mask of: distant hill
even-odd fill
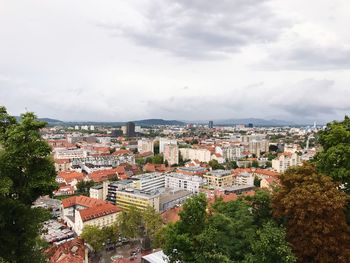
[[[146,120],[142,120],[132,121],[137,125],[149,126],[158,125],[177,125],[179,126],[187,124],[181,121],[173,120],[155,119],[144,119]]]
[[[273,119],[268,120],[264,119],[256,118],[242,118],[238,119],[223,119],[213,120],[215,126],[216,125],[233,125],[240,124],[247,125],[251,123],[255,126],[282,126],[295,125],[295,123],[288,121]],[[206,123],[209,121],[198,121],[198,123]]]
[[[49,118],[38,118],[38,120],[46,122],[50,124],[56,124],[63,123],[63,121],[55,119]],[[15,116],[16,120],[19,121],[21,120],[21,117],[19,116]]]

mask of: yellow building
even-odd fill
[[[141,210],[145,209],[149,206],[153,207],[158,213],[159,211],[159,198],[160,194],[157,192],[150,192],[140,191],[133,189],[129,188],[129,189],[120,190],[116,191],[116,205],[121,208],[126,210],[130,208],[130,206],[134,206],[139,209]]]
[[[215,188],[222,187],[230,187],[232,186],[234,181],[234,177],[230,170],[214,170],[208,173],[203,176],[206,180],[209,186],[211,186]]]

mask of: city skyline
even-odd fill
[[[349,112],[350,82],[348,71],[350,67],[350,32],[343,26],[349,23],[350,4],[345,1],[282,1],[269,0],[225,1],[218,3],[207,1],[110,1],[105,3],[78,1],[44,1],[0,1],[0,57],[0,104],[6,106],[10,113],[17,115],[27,110],[35,112],[38,116],[70,121],[123,121],[153,118],[184,120],[247,118],[281,119],[299,123],[326,122],[336,119],[340,120]]]

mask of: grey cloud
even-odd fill
[[[285,112],[291,118],[297,119],[314,118],[318,118],[329,119],[333,116],[339,116],[350,110],[350,104],[348,99],[350,96],[350,91],[337,86],[333,80],[324,80],[306,79],[291,85],[281,88],[275,96],[271,95],[270,105],[277,109]]]
[[[284,70],[335,70],[350,69],[350,47],[339,44],[338,46],[334,45],[330,46],[321,46],[314,43],[298,43],[298,44],[290,47],[271,51],[267,60],[262,62],[258,67],[261,69]]]
[[[140,45],[167,51],[176,56],[187,57],[194,59],[208,59],[221,58],[225,57],[231,53],[236,52],[242,47],[252,44],[275,40],[287,24],[286,21],[280,19],[271,11],[267,4],[270,0],[227,0],[223,1],[201,0],[195,0],[189,1],[181,0],[151,1],[146,11],[142,13],[144,23],[138,28],[134,26],[127,25],[111,24],[98,24],[109,30],[114,28],[115,32],[120,33]]]
[[[262,83],[253,83],[237,90],[230,90],[224,94],[200,95],[195,97],[187,96],[183,96],[171,97],[166,100],[152,100],[148,102],[148,113],[152,116],[156,114],[160,117],[191,119],[212,118],[212,119],[235,118],[246,118],[251,117],[284,119],[294,121],[298,123],[305,121],[316,120],[329,121],[335,118],[342,118],[344,114],[350,110],[350,103],[347,101],[350,96],[350,91],[337,86],[333,80],[324,80],[306,79],[290,85],[282,85],[279,87],[268,88]]]

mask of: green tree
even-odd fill
[[[145,164],[145,159],[143,158],[139,158],[135,160],[136,164],[139,164],[137,165],[141,166]]]
[[[251,211],[254,218],[254,224],[260,227],[265,223],[273,219],[272,215],[271,196],[270,192],[266,190],[257,190],[254,196],[247,196],[244,198],[245,200],[251,208]]]
[[[159,154],[160,150],[159,141],[155,141],[154,144],[154,154]]]
[[[258,161],[254,160],[252,162],[252,167],[254,168],[258,168],[259,166],[259,165]]]
[[[212,161],[208,161],[210,162],[208,163],[210,167],[214,170],[222,169],[226,169],[225,168],[222,164],[219,164],[217,160],[210,160]]]
[[[256,176],[254,178],[254,186],[256,187],[260,187],[260,185],[261,179]]]
[[[346,192],[350,193],[350,119],[347,115],[344,120],[345,121],[339,122],[335,121],[331,123],[328,123],[326,129],[319,132],[318,137],[318,141],[322,147],[322,151],[317,154],[315,158],[317,167],[320,172],[330,176],[336,181],[342,184]]]
[[[205,229],[207,200],[204,194],[199,195],[194,197],[187,200],[183,207],[183,209],[180,213],[181,220],[173,225],[168,225],[164,230],[164,243],[162,247],[164,251],[169,257],[171,263],[176,261],[187,262],[196,262],[195,259],[198,252],[198,248],[195,244],[195,236],[201,233]]]
[[[119,228],[117,224],[113,224],[113,225],[102,228],[102,235],[105,243],[116,243],[118,241],[119,233]]]
[[[149,206],[143,211],[142,212],[142,223],[144,230],[144,236],[150,238],[152,244],[154,243],[157,236],[162,228],[163,223],[161,215],[153,208],[153,207]]]
[[[231,161],[227,163],[226,166],[227,169],[234,169],[238,168],[237,162],[235,161]]]
[[[90,196],[90,191],[89,193],[91,186],[92,188],[95,184],[95,182],[93,181],[79,181],[76,186],[77,188],[78,195],[79,194],[86,196]]]
[[[272,202],[273,214],[277,218],[284,222],[287,230],[287,239],[291,244],[294,252],[300,262],[325,263],[338,262],[342,263],[349,262],[350,258],[350,232],[346,220],[344,209],[346,203],[349,197],[344,193],[338,189],[338,185],[333,182],[330,177],[319,174],[314,166],[305,163],[303,167],[295,167],[290,169],[280,177],[282,187],[273,195]]]
[[[94,251],[98,253],[99,252],[103,249],[104,245],[105,240],[106,242],[106,237],[104,231],[96,226],[88,225],[84,227],[81,235],[80,236],[94,249]]]
[[[244,260],[246,254],[250,253],[251,249],[251,243],[254,239],[256,230],[256,226],[254,224],[254,219],[249,206],[241,200],[230,202],[224,202],[219,198],[213,205],[214,212],[212,217],[210,220],[210,225],[213,226],[220,231],[222,243],[219,239],[218,244],[223,247],[225,252],[229,257],[229,258],[235,262],[240,262]]]
[[[128,211],[124,211],[120,214],[119,219],[119,229],[122,236],[134,239],[137,238],[142,237],[142,213],[140,210],[133,206],[131,206]]]
[[[47,219],[47,214],[40,209],[31,209],[32,202],[42,195],[51,194],[58,186],[55,180],[56,173],[51,156],[51,147],[41,138],[40,131],[47,124],[37,120],[36,116],[32,113],[26,113],[21,115],[21,121],[19,122],[14,118],[9,115],[4,107],[0,107],[0,234],[0,257],[9,262],[42,262],[44,259],[40,252],[41,246],[38,238],[40,231],[42,222]]]
[[[153,160],[152,163],[157,164],[162,164],[163,162],[163,155],[159,154],[155,154],[157,155],[153,156]]]
[[[167,225],[164,230],[164,236],[162,248],[169,257],[171,262],[197,262],[202,263],[210,261],[211,262],[240,262],[244,260],[246,254],[251,253],[251,243],[254,238],[256,228],[253,224],[253,219],[248,205],[241,201],[229,202],[225,203],[219,198],[212,207],[208,209],[206,197],[202,194],[187,200],[180,215],[180,220],[174,224]]]
[[[263,225],[262,228],[257,230],[257,237],[252,243],[252,253],[247,255],[245,261],[247,263],[292,263],[296,262],[296,258],[292,252],[291,246],[286,240],[286,234],[284,229],[277,226],[273,221],[269,221]]]

